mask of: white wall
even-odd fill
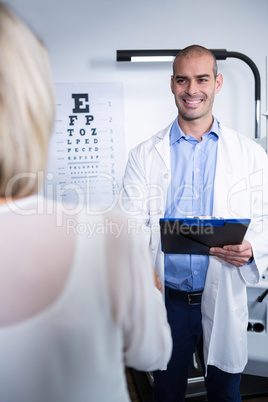
[[[174,119],[177,112],[170,89],[171,63],[150,63],[146,64],[116,63],[116,49],[179,49],[194,43],[200,44],[212,49],[223,49],[244,53],[254,61],[260,71],[262,82],[262,113],[266,111],[265,92],[265,57],[268,53],[268,0],[202,0],[164,0],[18,0],[8,0],[8,4],[33,27],[46,43],[50,54],[55,82],[89,81],[116,82],[123,82],[125,87],[125,111],[126,151],[148,137]],[[214,110],[215,115],[227,125],[239,130],[249,137],[254,138],[254,79],[251,70],[243,61],[232,59],[217,62],[224,77],[224,85],[221,93],[217,95]],[[262,137],[266,136],[265,129],[265,118],[261,117]]]

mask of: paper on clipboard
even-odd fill
[[[160,221],[161,241],[162,251],[169,254],[193,254],[208,255],[210,247],[223,247],[224,245],[241,244],[250,222],[250,219],[234,219],[212,218],[193,218],[171,219],[162,218]]]

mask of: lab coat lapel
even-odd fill
[[[161,158],[165,164],[167,169],[170,170],[170,155],[169,138],[169,134],[171,127],[171,125],[169,125],[169,126],[158,134],[158,142],[156,143],[155,148]]]
[[[233,161],[235,157],[232,142],[232,132],[220,126],[220,137],[218,143],[216,169],[214,184],[213,215],[214,216],[226,218],[230,217],[228,210],[228,195],[230,187],[230,183],[233,181],[234,171]],[[222,266],[223,261],[216,257],[210,256],[205,287],[202,299],[207,306],[207,312],[202,311],[211,321],[214,321],[214,316],[220,278],[222,273],[223,273]],[[209,345],[205,345],[206,356],[208,352],[207,349]]]
[[[232,135],[232,131],[220,126],[220,137],[218,142],[217,159],[214,186],[213,212],[213,216],[218,216],[226,218],[230,217],[230,212],[228,206],[228,194],[230,190],[230,185],[235,179],[235,164],[236,158]]]

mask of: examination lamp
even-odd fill
[[[260,77],[259,71],[257,67],[253,61],[247,56],[243,54],[238,52],[228,51],[224,49],[210,49],[215,56],[217,60],[226,60],[226,58],[236,58],[241,60],[245,62],[251,69],[254,75],[255,81],[255,138],[261,138],[260,131],[260,94],[261,90]],[[161,50],[117,50],[117,62],[158,62],[173,61],[174,57],[179,53],[181,49],[165,49]]]

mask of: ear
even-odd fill
[[[215,93],[221,92],[219,91],[221,90],[223,83],[223,78],[222,74],[219,73],[216,78],[216,88]]]
[[[174,77],[175,76],[171,75],[171,83],[170,84],[172,93],[174,94]]]

